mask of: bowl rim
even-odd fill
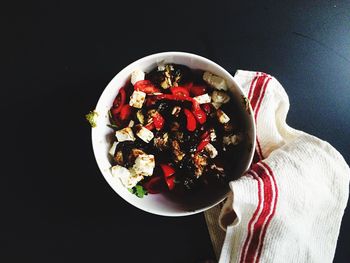
[[[242,94],[245,94],[240,84],[235,81],[234,76],[230,73],[224,68],[215,62],[203,56],[187,52],[177,51],[165,51],[167,52],[162,52],[150,54],[140,58],[134,61],[123,68],[110,80],[103,90],[96,104],[95,109],[102,103],[101,101],[104,93],[117,76],[121,74],[126,71],[145,60],[149,60],[156,59],[166,56],[166,57],[173,56],[187,56],[194,59],[201,60],[205,63],[210,65],[215,68],[218,68],[222,71],[226,73],[226,75],[230,76],[230,81],[232,81]],[[202,208],[197,209],[193,211],[169,212],[158,210],[157,211],[149,210],[142,206],[143,205],[133,203],[128,200],[111,186],[107,179],[103,168],[102,167],[100,162],[97,157],[96,152],[97,142],[94,128],[91,128],[91,134],[92,146],[95,160],[98,166],[101,173],[108,184],[118,195],[120,197],[129,204],[139,209],[152,214],[161,216],[174,217],[190,216],[199,213],[206,211],[220,203],[227,198],[230,192],[226,193],[220,200]],[[253,117],[253,110],[250,103],[248,105],[251,118],[252,128],[252,147],[250,157],[244,170],[247,171],[252,163],[254,156],[255,149],[256,145],[256,124]]]

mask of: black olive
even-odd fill
[[[159,107],[157,107],[157,111],[162,114],[166,111],[168,111],[170,106],[169,103],[162,101],[164,102],[160,102],[157,106]]]
[[[185,189],[187,190],[191,190],[195,188],[195,182],[194,178],[191,177],[187,177],[183,179],[183,183],[182,183]]]
[[[145,77],[146,80],[149,80],[154,84],[158,86],[164,81],[165,77],[163,72],[157,70],[157,68],[152,71],[146,74]]]
[[[192,73],[191,69],[186,66],[177,64],[174,64],[173,67],[174,67],[173,76],[177,83],[181,86],[182,84],[190,82],[192,79]]]

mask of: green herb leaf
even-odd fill
[[[134,192],[134,188],[128,188],[128,191],[133,194]]]
[[[85,115],[86,120],[90,123],[91,127],[94,127],[92,128],[96,127],[96,118],[98,115],[98,113],[94,110],[95,111],[90,111],[89,113]]]
[[[143,195],[147,195],[147,190],[142,187],[144,186],[138,185],[135,186],[135,191],[134,193],[137,197],[142,198],[145,196]]]

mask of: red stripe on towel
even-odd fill
[[[263,74],[265,75],[261,75],[257,78],[256,83],[253,87],[254,87],[252,93],[250,101],[250,103],[254,112],[256,112],[255,111],[257,104],[258,101],[261,95],[261,87],[262,89],[264,82],[265,84],[265,80],[267,77],[267,75]]]
[[[245,262],[244,259],[247,252],[247,249],[250,241],[252,237],[253,231],[253,230],[252,226],[256,219],[261,208],[262,202],[262,194],[263,196],[261,181],[255,174],[248,172],[246,173],[252,175],[255,180],[257,180],[258,188],[258,202],[256,210],[255,210],[253,215],[248,224],[248,233],[242,249],[240,263],[244,263]]]
[[[250,87],[248,93],[248,99],[251,100],[251,96],[253,92],[257,78],[258,78],[259,74],[260,73],[256,72],[255,76],[251,82]]]
[[[275,191],[275,196],[274,200],[273,207],[271,214],[266,223],[266,225],[264,229],[263,230],[259,246],[258,251],[256,262],[259,262],[262,251],[263,244],[267,229],[274,215],[275,215],[278,197],[278,190],[275,178],[272,169],[264,162],[259,163],[267,170],[271,178],[272,178],[273,184]]]
[[[268,77],[268,78],[265,82],[262,88],[261,95],[259,98],[259,102],[258,100],[257,105],[254,112],[255,116],[253,117],[255,117],[255,121],[257,120],[257,116],[261,105],[261,103],[265,94],[266,90],[268,84],[271,79],[271,77]]]
[[[271,174],[267,168],[260,163],[253,165],[250,173],[257,177],[262,180],[263,201],[261,202],[260,193],[259,194],[259,200],[258,205],[248,225],[248,234],[243,247],[241,254],[240,262],[255,262],[261,254],[263,239],[265,236],[267,227],[274,213],[276,205],[277,199],[277,188],[274,180]],[[263,207],[261,208],[261,203]]]
[[[264,73],[257,73],[255,77],[253,79],[251,83],[248,95],[254,114],[255,123],[257,124],[257,119],[258,113],[260,109],[261,103],[265,95],[266,89],[268,84],[271,79],[272,78],[268,75]],[[262,152],[262,151],[258,137],[256,138],[257,146],[256,151],[258,156],[258,160],[262,160],[264,158]]]

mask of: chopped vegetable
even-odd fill
[[[227,85],[225,80],[224,79],[209,72],[205,72],[203,75],[203,80],[213,87],[219,90],[227,90]]]
[[[187,122],[187,123],[186,127],[188,131],[194,131],[196,128],[196,120],[194,116],[191,111],[187,110],[189,109],[184,109],[184,112],[186,116]]]
[[[128,127],[133,127],[135,123],[133,120],[130,120],[129,125],[128,123]]]
[[[204,111],[207,115],[211,114],[213,112],[213,108],[211,103],[204,103],[206,104],[202,104],[201,106]]]
[[[192,96],[199,96],[204,94],[207,93],[207,89],[205,85],[194,85],[190,87],[190,92]]]
[[[153,121],[150,122],[145,125],[145,128],[151,131],[154,129],[155,129],[155,125],[154,125]]]
[[[120,89],[118,95],[116,97],[113,102],[113,107],[112,111],[113,115],[114,115],[118,114],[121,110],[122,107],[125,103],[126,99],[126,95],[125,88],[123,87],[121,88]]]
[[[199,153],[196,153],[193,158],[193,162],[195,167],[195,175],[197,178],[203,175],[204,170],[208,163],[207,160],[207,158],[203,155]]]
[[[148,181],[144,184],[144,188],[146,189],[148,193],[152,194],[156,194],[162,192],[164,187],[163,188],[164,182],[164,181],[162,177],[158,176],[154,176]]]
[[[208,134],[206,134],[202,139],[198,145],[196,151],[199,152],[200,152],[209,144],[210,140],[210,135]]]
[[[204,124],[206,121],[206,116],[205,112],[201,109],[198,102],[194,100],[192,101],[193,103],[193,108],[192,106],[193,113],[197,120],[200,124]]]
[[[159,131],[160,130],[163,128],[165,121],[165,120],[159,112],[156,112],[153,116],[153,122],[156,129],[157,130]]]
[[[131,106],[128,104],[124,104],[126,105],[123,105],[121,110],[120,113],[120,117],[119,115],[120,120],[124,121],[129,119],[131,112]]]
[[[188,96],[190,95],[188,90],[187,89],[183,87],[178,86],[176,87],[171,87],[170,90],[172,94],[177,95]]]
[[[169,189],[169,190],[173,190],[175,186],[175,176],[170,176],[172,177],[166,177],[165,180],[167,185]]]
[[[173,169],[170,165],[164,164],[162,164],[160,165],[163,172],[164,177],[167,185],[170,191],[171,190],[174,188],[175,184],[174,182],[175,178],[174,174],[175,172],[174,167]]]
[[[168,177],[171,176],[175,173],[175,169],[169,165],[165,164],[160,164],[160,166],[163,172],[164,177]]]
[[[141,110],[138,110],[136,114],[138,121],[142,124],[144,124],[145,119],[143,114]]]
[[[85,115],[86,120],[90,123],[91,127],[94,127],[92,128],[96,127],[96,119],[98,115],[98,113],[94,110],[95,111],[90,111],[89,113]]]
[[[153,85],[151,81],[147,80],[141,80],[137,82],[136,82],[134,86],[135,91],[141,91],[147,94],[151,94],[153,93],[160,92],[160,90],[154,85]]]
[[[175,158],[174,157],[174,162],[176,163],[180,162],[184,158],[185,154],[182,150],[181,152],[180,146],[178,141],[174,140],[173,139],[171,146],[172,146],[173,154]]]
[[[136,195],[137,197],[142,198],[149,193],[148,192],[142,185],[136,185],[136,186],[128,190],[131,192],[131,193]]]
[[[193,85],[193,82],[189,82],[187,83],[182,85],[182,87],[186,88],[188,91],[189,93]]]

